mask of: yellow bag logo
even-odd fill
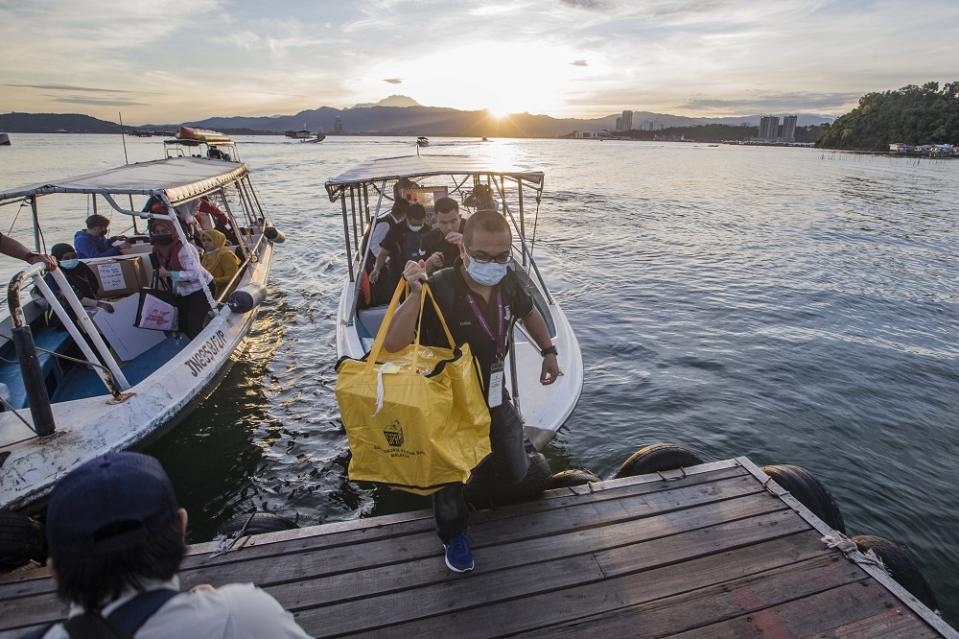
[[[394,447],[402,447],[404,442],[403,430],[398,420],[393,422],[383,432],[389,446]]]

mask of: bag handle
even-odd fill
[[[395,313],[399,304],[399,300],[408,289],[408,284],[405,278],[399,281],[377,334],[367,359],[366,368],[372,370],[381,353],[386,336],[393,321]],[[416,332],[414,340],[414,356],[413,363],[414,369],[417,362],[421,336],[421,329],[424,306],[426,297],[430,298],[433,307],[443,329],[451,349],[455,350],[456,345],[443,314],[427,282],[422,283],[423,292],[421,295]]]

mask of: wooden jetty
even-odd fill
[[[275,596],[316,637],[456,637],[460,639],[495,637],[664,637],[690,639],[820,637],[920,639],[926,637],[959,638],[959,634],[894,582],[877,562],[862,555],[744,457],[684,469],[554,490],[538,501],[475,513],[470,527],[478,569],[470,575],[452,575],[444,566],[430,511],[411,512],[240,538],[228,552],[217,554],[213,543],[191,546],[180,576],[184,588],[203,583],[255,582]],[[39,570],[1,580],[0,637],[12,637],[27,628],[63,617],[66,608],[56,600],[50,578]]]

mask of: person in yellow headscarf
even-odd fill
[[[207,230],[202,233],[201,239],[205,252],[201,259],[202,266],[213,275],[216,288],[216,297],[220,296],[237,272],[240,265],[240,260],[236,255],[227,245],[225,235],[218,230]]]

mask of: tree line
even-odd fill
[[[840,117],[831,125],[824,125],[816,146],[826,148],[886,151],[891,143],[924,144],[959,144],[959,81],[944,84],[941,88],[938,82],[927,82],[921,86],[910,85],[891,91],[869,93],[860,98],[858,106],[848,113]]]

